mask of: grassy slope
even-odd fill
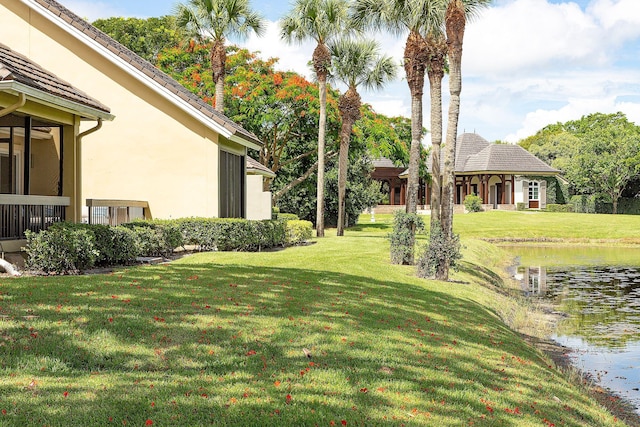
[[[0,279],[0,426],[49,425],[146,425],[314,425],[484,425],[488,426],[593,425],[619,425],[594,402],[572,386],[538,352],[529,347],[500,321],[493,309],[504,300],[479,282],[500,280],[493,271],[502,256],[493,246],[473,240],[466,241],[466,261],[476,263],[479,268],[466,268],[455,277],[468,283],[454,284],[415,279],[412,268],[388,264],[388,227],[364,222],[344,238],[328,237],[310,246],[265,253],[207,253],[190,256],[165,266],[135,268],[107,276]],[[477,229],[478,222],[493,222],[493,215],[456,217],[457,225]],[[305,358],[303,347],[312,351],[312,359]],[[502,224],[512,217],[497,218]]]

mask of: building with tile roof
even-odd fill
[[[545,208],[547,203],[547,191],[550,183],[554,183],[561,172],[551,167],[518,145],[490,143],[476,133],[465,133],[458,136],[456,150],[456,163],[455,167],[456,181],[455,204],[461,204],[466,196],[470,194],[478,195],[482,200],[485,206],[496,209],[514,209],[518,203],[523,203],[526,208]],[[428,159],[428,169],[431,173],[431,157]],[[443,155],[441,169],[444,170],[444,157]],[[430,199],[430,188],[427,195]]]
[[[77,114],[73,120],[34,120],[34,125],[58,129],[60,123],[71,127],[64,144],[98,126],[101,131],[86,135],[73,154],[78,157],[78,177],[68,219],[79,220],[86,200],[144,201],[147,205],[145,217],[172,218],[189,216],[271,218],[271,195],[255,191],[260,185],[249,185],[247,174],[261,178],[252,167],[247,155],[247,148],[259,149],[263,144],[256,136],[214,109],[173,79],[54,0],[0,0],[0,38],[4,65],[0,70],[0,109],[12,105],[21,89],[27,90],[27,106],[36,101],[63,114]],[[49,187],[58,187],[59,176],[43,176],[32,172],[30,185],[11,189],[21,195],[38,196],[56,192],[35,187],[36,180],[49,181]],[[13,153],[0,143],[0,154],[7,158],[0,167],[0,174],[16,174],[19,168],[6,166],[28,157],[21,145],[15,144]],[[26,168],[36,172],[37,163]],[[16,175],[12,179],[17,182],[25,179]],[[23,108],[14,114],[24,114]]]

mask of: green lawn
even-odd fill
[[[145,426],[192,426],[207,425],[254,426],[407,425],[444,426],[594,426],[623,425],[559,373],[544,356],[527,345],[498,318],[499,308],[509,303],[503,294],[491,290],[501,283],[497,272],[505,254],[490,244],[467,238],[481,236],[483,228],[490,237],[508,236],[493,229],[499,225],[535,230],[535,225],[523,226],[521,218],[546,219],[545,215],[498,214],[457,215],[456,224],[466,246],[464,267],[454,278],[462,283],[444,283],[417,279],[411,267],[389,265],[389,218],[370,223],[367,216],[343,238],[327,237],[308,246],[263,253],[205,253],[189,256],[167,265],[125,269],[106,276],[0,278],[0,426]],[[634,216],[618,226],[632,228],[631,238],[640,238],[640,229]],[[581,219],[574,215],[557,218]]]

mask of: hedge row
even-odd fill
[[[116,227],[96,225],[64,223],[56,224],[47,230],[37,233],[27,232],[27,269],[44,273],[69,274],[100,266],[132,264],[138,256],[169,256],[176,248],[190,246],[198,250],[239,251],[257,251],[277,247],[303,244],[311,239],[313,228],[311,222],[294,219],[254,221],[241,219],[187,218],[172,220],[137,221]]]

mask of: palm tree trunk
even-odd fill
[[[344,236],[346,200],[346,188],[348,164],[348,156],[351,132],[352,132],[353,124],[349,119],[343,119],[343,123],[341,128],[340,139],[339,164],[338,181],[338,210],[337,229],[336,236]]]
[[[317,185],[317,201],[316,224],[316,231],[317,237],[324,237],[324,205],[325,173],[325,145],[326,123],[326,100],[327,96],[326,83],[326,74],[318,77],[320,105],[318,139],[318,162]]]
[[[406,212],[415,214],[417,210],[419,186],[420,141],[422,134],[422,93],[416,94],[412,93],[411,98],[411,134],[412,136],[410,148],[409,171],[407,190]]]
[[[345,203],[348,164],[348,155],[350,139],[354,124],[360,117],[360,113],[361,99],[355,87],[351,87],[339,98],[339,109],[342,120],[342,125],[340,135],[339,169],[338,174],[338,205],[337,236],[343,236],[344,234],[346,201]]]
[[[429,57],[427,73],[429,78],[431,107],[430,118],[431,127],[432,159],[431,172],[432,178],[431,189],[431,222],[432,236],[435,227],[441,227],[442,180],[441,161],[442,125],[442,82],[444,75],[447,49],[446,42],[444,35],[440,33],[436,34],[432,33],[426,38]]]
[[[216,87],[215,102],[214,109],[219,112],[224,113],[224,83],[225,73],[226,53],[226,49],[224,44],[224,40],[215,40],[211,47],[210,56],[212,73],[212,77]]]
[[[417,213],[419,182],[420,146],[422,135],[422,102],[426,65],[426,44],[424,38],[419,33],[412,31],[409,35],[405,46],[404,59],[404,66],[411,95],[411,138],[409,168],[409,175],[407,189],[406,213]]]
[[[215,84],[215,104],[214,109],[220,113],[224,113],[224,74],[217,77]]]
[[[465,11],[461,0],[451,0],[446,13],[446,23],[447,39],[450,68],[450,98],[446,139],[445,169],[443,180],[443,190],[442,223],[443,233],[446,241],[450,241],[453,235],[453,217],[455,186],[455,170],[457,130],[460,108],[460,97],[462,86],[462,75],[461,70],[462,50],[465,25]],[[449,261],[448,258],[444,268],[442,280],[448,280]]]

